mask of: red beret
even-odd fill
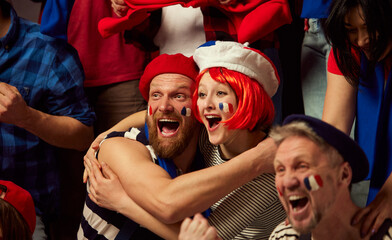
[[[8,181],[0,180],[0,184],[6,186],[7,189],[5,195],[4,200],[11,204],[23,217],[27,223],[30,229],[32,235],[33,231],[34,233],[36,222],[36,216],[34,204],[33,200],[29,192],[22,188],[12,182]]]
[[[157,57],[150,62],[145,69],[140,81],[139,85],[139,89],[142,95],[146,101],[148,101],[149,95],[150,83],[154,77],[160,74],[171,73],[175,73],[184,75],[191,78],[194,82],[199,72],[198,68],[194,61],[192,57],[187,57],[179,53],[172,55],[167,54],[163,54]]]

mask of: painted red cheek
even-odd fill
[[[150,117],[152,114],[152,107],[150,105],[149,108],[148,113]]]
[[[279,187],[277,187],[277,190],[280,196],[284,196],[283,195]]]

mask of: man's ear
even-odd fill
[[[343,162],[340,167],[339,182],[348,186],[350,186],[352,178],[352,169],[349,163],[347,162]]]

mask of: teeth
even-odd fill
[[[214,116],[206,116],[207,119],[211,119],[218,118],[220,117]]]
[[[300,196],[290,196],[289,199],[290,201],[294,201],[305,198],[306,197]]]
[[[159,122],[177,122],[177,121],[170,119],[160,119]]]
[[[297,212],[297,208],[293,208],[293,212]]]

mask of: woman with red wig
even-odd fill
[[[208,42],[197,49],[193,57],[200,69],[200,73],[196,80],[197,89],[193,96],[193,107],[197,119],[204,124],[205,128],[200,137],[199,145],[207,167],[221,164],[249,149],[254,147],[268,136],[268,131],[274,119],[274,108],[271,98],[275,93],[279,84],[279,78],[272,62],[263,53],[235,42],[227,42],[214,41]],[[284,219],[285,214],[277,197],[274,181],[274,174],[263,174],[232,192],[211,207],[212,212],[208,219],[209,223],[219,229],[219,235],[224,239],[232,239],[241,237],[256,239],[268,239],[272,227]],[[236,236],[230,234],[235,227],[240,234]]]

